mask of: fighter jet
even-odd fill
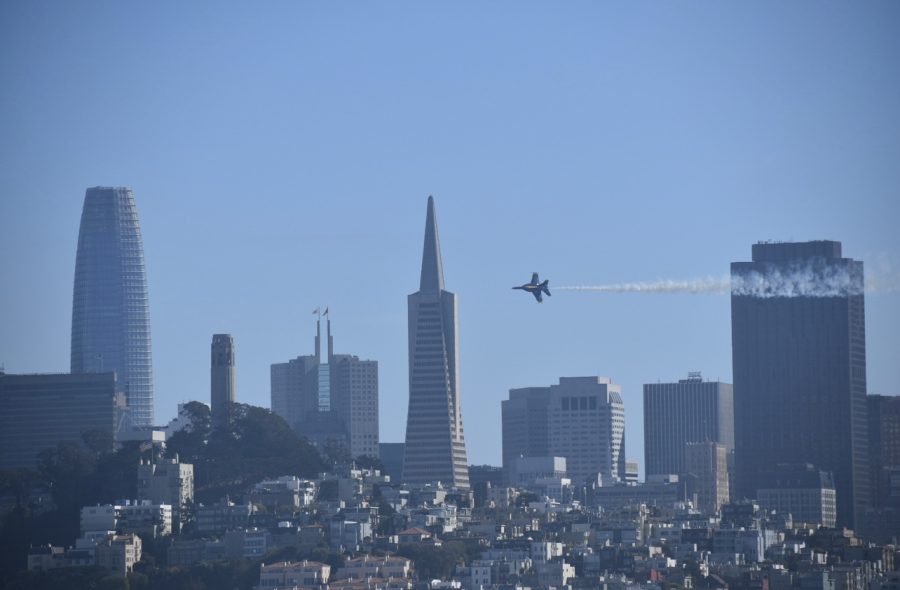
[[[532,276],[531,282],[520,286],[513,287],[513,289],[517,289],[529,292],[534,296],[538,303],[542,303],[542,292],[548,296],[551,296],[548,286],[549,280],[542,281],[541,283],[537,271]]]

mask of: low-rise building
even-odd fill
[[[179,531],[181,524],[187,516],[187,509],[194,501],[194,482],[193,465],[180,462],[177,454],[171,458],[160,458],[147,461],[141,460],[138,469],[138,479],[137,492],[139,500],[148,500],[156,504],[167,504],[172,506],[174,531]]]
[[[173,520],[172,515],[173,509],[171,505],[163,504],[156,504],[147,500],[132,502],[128,501],[118,504],[99,505],[82,507],[80,521],[82,534],[100,531],[116,531],[123,534],[135,533],[147,538],[170,535],[172,531]]]
[[[836,523],[836,491],[832,473],[815,469],[810,463],[801,465],[780,465],[761,477],[757,489],[757,497],[760,507],[772,511],[791,514],[794,522],[809,524],[818,524],[832,529]]]
[[[271,534],[269,531],[252,528],[251,529],[231,531],[226,532],[224,536],[225,548],[226,555],[231,558],[238,558],[242,557],[251,558],[258,558],[263,556],[267,552],[271,542]]]
[[[115,574],[124,577],[133,570],[134,564],[140,561],[142,556],[142,543],[139,535],[130,534],[126,535],[114,535],[96,545],[95,554],[96,565],[111,571]]]
[[[226,501],[209,505],[200,505],[195,508],[194,521],[198,532],[202,534],[220,534],[226,531],[244,528],[248,525],[249,519],[254,512],[253,504],[235,504],[227,500]]]
[[[331,566],[323,563],[305,560],[301,562],[283,562],[261,565],[258,589],[263,590],[295,588],[302,587],[306,588],[315,587],[329,583]]]
[[[315,499],[316,489],[314,482],[293,476],[282,476],[275,479],[263,481],[255,484],[249,495],[250,503],[262,505],[271,511],[282,509],[295,509],[311,505]]]
[[[395,578],[408,578],[412,568],[412,560],[401,556],[389,556],[379,557],[368,555],[347,560],[342,568],[336,572],[335,579]]]

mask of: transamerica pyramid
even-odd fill
[[[409,401],[403,474],[403,482],[416,486],[440,481],[445,487],[469,488],[468,466],[461,414],[459,390],[459,349],[456,295],[445,290],[439,239],[433,197],[428,197],[422,266],[419,291],[408,296],[409,388]]]

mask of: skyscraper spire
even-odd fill
[[[459,389],[459,349],[456,295],[444,289],[441,259],[433,198],[429,197],[428,204],[420,290],[408,297],[409,384],[410,388],[403,475],[404,482],[416,486],[437,482],[463,489],[469,488],[468,465],[461,415]]]
[[[439,292],[444,290],[444,281],[439,236],[437,226],[434,201],[433,196],[428,196],[426,224],[420,283],[420,292]]]

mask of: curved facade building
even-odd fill
[[[147,283],[141,234],[133,193],[130,188],[93,187],[86,191],[79,233],[74,283],[71,343],[71,373],[116,372],[119,388],[126,394],[131,420],[136,425],[151,425],[154,419],[151,344]]]

